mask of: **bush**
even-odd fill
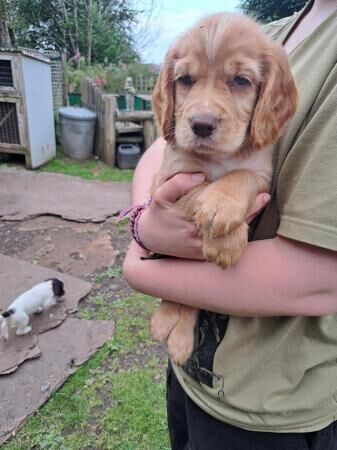
[[[125,81],[128,76],[132,77],[135,83],[136,78],[141,76],[145,78],[153,78],[152,83],[154,86],[158,74],[150,65],[135,63],[127,65],[125,64],[118,65],[114,64],[102,65],[104,64],[86,65],[84,61],[80,61],[77,67],[68,66],[67,74],[68,73],[69,92],[71,93],[80,91],[80,85],[82,80],[87,79],[92,79],[97,80],[97,85],[101,86],[104,91],[112,93],[122,93],[124,90],[124,85]]]

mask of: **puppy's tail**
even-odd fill
[[[15,312],[15,310],[13,309],[9,309],[7,310],[2,313],[0,313],[0,316],[2,316],[2,318],[7,318],[14,314]]]

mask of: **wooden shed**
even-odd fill
[[[29,169],[38,167],[54,157],[56,152],[52,86],[50,63],[48,59],[35,53],[20,49],[0,49],[0,152],[20,154],[25,156],[26,165]]]

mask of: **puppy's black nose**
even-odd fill
[[[215,129],[216,129],[218,121],[216,117],[212,115],[208,114],[201,114],[199,115],[195,115],[190,118],[191,127],[193,131],[194,134],[200,137],[206,137],[210,136]]]

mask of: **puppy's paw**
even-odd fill
[[[0,339],[1,342],[6,342],[8,340],[9,336],[8,330],[7,332],[1,334]]]
[[[246,210],[244,205],[239,201],[231,197],[218,193],[213,193],[213,195],[201,195],[197,201],[197,205],[194,217],[197,227],[211,239],[221,238],[229,233],[241,224],[245,219]]]
[[[32,328],[31,326],[27,326],[23,328],[18,328],[16,332],[16,335],[21,336],[29,334],[31,332]]]
[[[194,330],[190,328],[185,327],[183,323],[179,322],[177,326],[171,332],[167,341],[167,348],[171,361],[177,365],[181,365],[185,364],[192,354],[194,346]]]
[[[223,237],[216,239],[209,239],[208,237],[204,237],[203,242],[203,251],[206,258],[210,261],[214,262],[222,268],[225,269],[232,267],[238,262],[248,242],[248,226],[244,221],[241,225],[233,229],[230,233]]]
[[[167,341],[169,335],[179,321],[179,309],[176,309],[176,313],[166,314],[160,307],[155,313],[152,318],[150,324],[150,331],[152,338],[156,341],[163,343]]]

